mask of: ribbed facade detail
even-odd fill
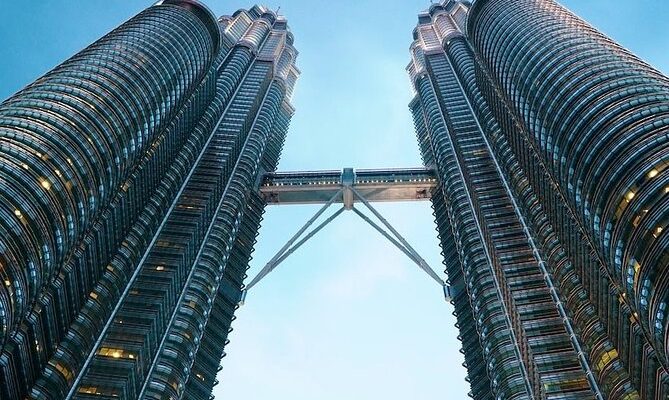
[[[284,18],[260,5],[218,18],[196,0],[161,0],[0,104],[0,399],[211,399],[265,208],[259,185],[265,175],[276,170],[294,108],[290,104],[298,74],[293,36]],[[431,200],[447,276],[445,288],[453,307],[473,400],[630,400],[669,399],[669,79],[552,0],[442,0],[418,16],[407,69],[415,96],[409,105],[423,162],[437,178]]]
[[[433,195],[434,210],[460,203],[475,216],[469,221],[452,211],[435,213],[442,238],[451,229],[461,266],[446,264],[457,314],[470,314],[478,323],[480,289],[472,284],[459,291],[459,279],[477,269],[489,270],[497,296],[491,301],[507,315],[507,337],[516,355],[513,362],[495,366],[488,325],[477,323],[479,343],[463,342],[464,357],[481,359],[488,365],[485,374],[467,362],[473,398],[658,399],[668,396],[667,351],[668,340],[666,310],[669,293],[667,221],[669,193],[666,171],[667,78],[551,0],[477,0],[473,5],[464,1],[443,1],[419,16],[408,70],[416,95],[411,106],[424,162],[438,169],[444,193]],[[458,237],[473,231],[487,258],[478,264]],[[444,192],[449,178],[463,182],[464,194]],[[516,383],[521,376],[527,383],[502,392],[502,380]],[[457,316],[460,332],[472,332]],[[479,387],[481,381],[489,382],[490,394]],[[447,142],[450,150],[442,153],[440,142]],[[468,300],[471,308],[462,307],[460,296]],[[452,246],[442,240],[444,250]],[[503,367],[510,371],[500,377]]]
[[[449,284],[453,294],[454,313],[460,333],[458,338],[462,343],[462,352],[465,358],[465,366],[468,371],[467,380],[471,385],[470,396],[475,399],[486,399],[491,398],[491,387],[486,370],[486,363],[483,357],[483,351],[477,330],[477,323],[468,296],[464,295],[469,284],[474,285],[476,277],[462,269],[461,259],[459,255],[464,246],[473,247],[470,243],[476,239],[472,236],[463,231],[464,237],[451,224],[451,215],[458,210],[465,208],[464,201],[463,188],[458,182],[457,175],[454,171],[448,175],[454,179],[443,180],[447,187],[441,186],[432,194],[432,202],[443,258],[451,261],[446,264]],[[421,103],[415,99],[411,105],[424,164],[433,166],[435,162],[435,155],[432,150]],[[482,290],[488,292],[492,298],[495,294],[490,292],[491,288],[482,286]],[[449,196],[444,196],[448,186],[453,194]],[[499,329],[506,328],[498,324]],[[452,219],[456,225],[458,220]]]
[[[204,77],[217,49],[203,23],[190,13],[176,7],[154,7],[141,14],[3,103],[0,112],[4,141],[3,176],[7,183],[3,185],[2,246],[1,260],[6,281],[13,283],[2,288],[2,298],[7,300],[2,339],[19,322],[45,286],[57,277],[61,262],[109,203],[118,186],[128,177],[131,170],[188,99]],[[175,78],[167,80],[158,72],[168,69]],[[155,29],[150,35],[142,32],[144,25]],[[191,51],[181,57],[188,42]],[[148,52],[151,47],[157,47],[158,51]]]
[[[4,283],[0,288],[0,398],[209,398],[213,385],[259,226],[264,204],[254,189],[262,174],[275,169],[293,110],[288,101],[299,72],[295,67],[296,50],[284,19],[258,5],[218,20],[197,1],[166,0],[147,9],[0,105],[0,135],[5,138],[0,153],[3,182],[0,186],[0,272]]]

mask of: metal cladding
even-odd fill
[[[67,256],[97,219],[150,146],[156,142],[171,116],[188,101],[188,94],[198,86],[213,62],[216,47],[207,33],[205,24],[192,14],[176,7],[153,7],[47,74],[0,105],[0,133],[4,139],[1,157],[4,183],[1,187],[0,260],[4,280],[12,283],[1,288],[3,306],[2,338],[20,323],[42,290],[56,279]],[[138,28],[148,23],[156,25],[154,34],[146,35]],[[159,72],[166,70],[175,76],[169,80]],[[158,51],[145,51],[153,47]]]
[[[0,105],[0,275],[0,398],[171,398],[208,399],[213,387],[265,204],[253,187],[265,171],[275,170],[293,109],[288,101],[299,72],[294,65],[297,55],[285,19],[258,5],[219,20],[197,1],[166,0],[148,8]]]
[[[416,94],[411,106],[424,163],[437,169],[442,188],[432,197],[450,283],[456,290],[454,301],[473,398],[610,399],[663,399],[669,397],[669,335],[667,309],[669,298],[669,168],[665,168],[669,159],[669,79],[551,0],[479,0],[475,2],[443,1],[419,16],[408,69]]]
[[[308,171],[269,173],[265,175],[259,189],[262,198],[268,205],[275,204],[324,204],[334,197],[333,203],[346,203],[346,185],[352,187],[365,199],[370,202],[380,201],[385,202],[429,200],[432,192],[437,183],[436,177],[433,170],[424,168],[407,168],[405,169],[357,169],[353,171],[352,180],[347,182],[345,170]]]
[[[293,110],[290,101],[299,72],[295,65],[297,54],[285,19],[260,5],[218,18],[196,0],[163,0],[151,6],[0,105],[0,399],[62,399],[137,398],[210,399],[266,203],[342,203],[353,210],[353,191],[375,201],[431,199],[448,276],[446,284],[433,273],[454,306],[473,399],[631,400],[669,398],[669,145],[669,79],[551,0],[444,0],[418,16],[407,69],[416,95],[410,104],[425,169],[337,171],[275,173]]]

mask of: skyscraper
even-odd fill
[[[0,399],[123,398],[209,398],[263,210],[261,198],[254,189],[263,173],[275,169],[293,110],[289,102],[298,73],[293,38],[283,17],[259,6],[217,19],[200,2],[185,0],[164,0],[140,13],[0,105],[0,275]]]
[[[669,82],[667,78],[552,0],[478,0],[474,2],[443,1],[419,16],[408,70],[416,95],[410,105],[424,162],[437,170],[441,186],[433,195],[433,204],[445,258],[473,398],[596,399],[665,399],[669,394],[669,335],[667,309],[669,298],[669,236],[666,228],[669,218],[669,171],[668,167]]]
[[[0,399],[71,399],[138,398],[209,399],[241,292],[265,205],[274,203],[344,203],[338,214],[351,209],[367,221],[354,202],[407,200],[431,198],[448,276],[444,289],[454,306],[473,399],[669,399],[669,235],[666,228],[669,218],[669,80],[552,0],[443,0],[418,17],[408,70],[416,95],[410,105],[426,169],[317,171],[274,174],[293,110],[289,101],[299,72],[295,65],[297,54],[285,19],[260,5],[218,19],[196,0],[163,0],[144,11],[1,104],[0,107]],[[441,285],[441,279],[386,220],[374,226]],[[303,243],[302,239],[270,262],[268,271]]]

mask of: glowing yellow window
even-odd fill
[[[612,349],[612,350],[603,353],[599,359],[595,364],[596,370],[601,371],[606,367],[614,360],[618,358],[618,353],[616,349]]]
[[[634,260],[634,279],[635,285],[638,280],[641,268],[641,265],[637,262],[639,261]]]
[[[41,179],[40,182],[41,185],[44,189],[49,190],[50,190],[51,186],[51,183],[46,179]]]
[[[663,229],[663,227],[658,227],[654,230],[653,235],[656,238],[662,233]]]
[[[98,394],[97,389],[97,387],[91,386],[81,386],[78,391],[79,393],[90,394]]]
[[[69,382],[73,376],[73,373],[64,365],[60,363],[56,363],[55,366],[56,370],[60,372],[65,378]]]

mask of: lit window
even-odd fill
[[[136,355],[128,352],[123,349],[110,348],[106,347],[101,347],[97,354],[106,357],[111,357],[115,359],[125,358],[134,360]]]
[[[65,378],[68,381],[68,383],[73,376],[73,374],[68,367],[60,363],[55,363],[55,367]]]
[[[51,186],[51,184],[48,180],[44,179],[43,178],[40,182],[42,187],[47,190],[50,190]]]
[[[611,350],[603,353],[595,365],[597,371],[601,371],[607,366],[615,359],[618,358],[618,353],[616,349]]]
[[[90,394],[101,394],[97,391],[97,387],[89,386],[83,386],[85,387],[80,387],[78,391],[79,393]]]

